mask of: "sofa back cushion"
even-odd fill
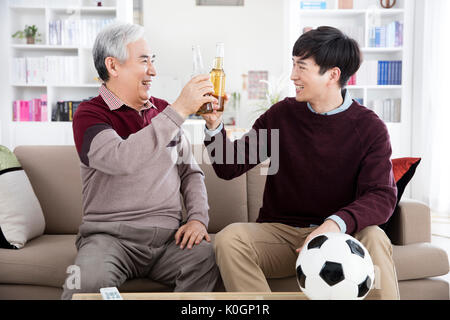
[[[204,173],[205,177],[205,183],[208,195],[209,213],[210,221],[209,219],[208,233],[217,233],[229,224],[236,222],[248,222],[247,191],[245,174],[230,181],[228,181],[218,178],[211,164],[208,154],[204,145],[193,145],[192,149],[195,159]]]
[[[265,161],[247,172],[247,194],[248,198],[247,203],[248,203],[249,219],[250,222],[255,222],[258,217],[260,208],[262,207],[263,199],[263,194],[267,177],[266,173],[269,166],[270,161]]]
[[[208,230],[211,233],[216,233],[228,225],[235,222],[248,222],[247,192],[246,183],[246,174],[243,175],[230,181],[226,181],[218,178],[214,171],[213,167],[209,164],[204,163],[199,165],[205,174],[205,182],[208,194],[208,201],[210,209],[209,214],[210,218]]]
[[[15,149],[14,152],[26,173],[43,210],[46,225],[45,234],[74,234],[78,232],[78,228],[81,222],[82,214],[82,189],[80,173],[80,163],[76,150],[74,146],[20,146]]]
[[[46,223],[45,234],[76,234],[82,219],[82,187],[80,173],[80,161],[74,146],[21,146],[16,148],[14,152],[28,176],[32,186],[43,210]],[[196,152],[196,158],[205,175],[205,182],[208,193],[208,197],[210,221],[208,231],[212,233],[216,233],[232,222],[248,222],[247,191],[247,175],[243,175],[230,181],[226,181],[218,178],[211,165],[201,158],[201,152]],[[201,149],[202,146],[195,146]]]

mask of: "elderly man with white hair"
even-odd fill
[[[206,94],[214,92],[208,75],[199,75],[188,82],[173,105],[148,93],[156,72],[153,64],[154,55],[144,37],[144,30],[141,26],[129,24],[116,24],[106,28],[97,36],[93,49],[94,64],[103,83],[98,96],[81,104],[74,116],[73,127],[75,144],[80,159],[83,201],[83,218],[76,241],[78,252],[74,265],[80,268],[80,284],[78,288],[65,284],[62,299],[70,299],[75,292],[98,292],[101,287],[119,287],[129,278],[148,278],[172,287],[177,291],[212,291],[219,276],[207,228],[209,220],[207,196],[203,173],[193,158],[189,144],[181,128],[187,116],[197,111],[206,102],[216,102],[215,98]],[[175,162],[172,155],[183,148],[183,158],[190,161]],[[181,194],[187,213],[186,221],[182,221],[182,203]]]

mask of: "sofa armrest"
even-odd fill
[[[386,232],[394,245],[406,245],[424,242],[431,242],[431,219],[430,208],[424,203],[416,200],[406,199],[400,202],[389,223]]]

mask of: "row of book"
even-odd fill
[[[374,111],[383,121],[388,122],[397,123],[401,122],[401,99],[376,99],[368,102],[368,108]]]
[[[88,100],[93,98],[91,98],[79,101],[59,101],[53,106],[52,111],[52,121],[59,122],[64,122],[73,121],[73,117],[77,109],[82,102]]]
[[[377,26],[369,28],[369,47],[384,47],[382,48],[391,47],[399,47],[403,46],[403,23],[398,21],[394,21],[384,26]]]
[[[315,9],[327,9],[327,2],[325,1],[301,1],[300,4],[300,9],[308,10]]]
[[[19,100],[13,101],[13,121],[20,122],[31,122],[29,121],[43,122],[48,121],[47,118],[47,95],[41,95],[41,98],[37,99],[25,100]]]
[[[77,46],[88,47],[92,47],[98,33],[104,28],[115,21],[115,19],[81,19],[77,20],[73,19],[63,19],[65,20],[58,19],[49,22],[48,31],[48,39],[50,45]]]
[[[383,61],[369,60],[363,62],[360,68],[352,82],[353,85],[402,85],[402,61]]]
[[[79,61],[77,56],[43,56],[45,57],[22,58],[14,58],[12,65],[12,77],[13,83],[26,84],[76,84],[80,82],[79,71]]]
[[[18,6],[41,6],[58,7],[58,8],[62,6],[61,1],[62,0],[9,0],[9,4],[11,5]],[[82,1],[80,0],[64,0],[64,4],[62,5],[69,7],[78,7],[82,5]]]
[[[325,1],[301,1],[300,4],[300,8],[303,9],[327,9],[327,2]],[[338,3],[338,8],[341,9],[353,9],[353,0],[339,0]]]

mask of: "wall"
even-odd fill
[[[0,1],[0,43],[4,45],[1,51],[0,49],[0,62],[2,60],[3,70],[0,74],[0,95],[2,103],[0,107],[0,145],[2,144],[8,146],[7,142],[8,140],[7,122],[8,113],[9,103],[10,99],[9,80],[9,52],[8,50],[9,46],[5,45],[10,42],[9,35],[9,30],[7,13],[8,13],[8,1]]]
[[[184,84],[189,78],[192,71],[192,45],[197,43],[201,46],[205,67],[210,70],[215,53],[215,42],[225,42],[225,64],[224,68],[227,75],[227,93],[240,90],[242,83],[242,75],[250,70],[268,70],[270,77],[278,77],[283,73],[286,57],[284,9],[284,0],[245,0],[245,7],[200,7],[195,5],[195,0],[145,0],[143,9],[144,23],[150,45],[157,56],[156,67],[158,74],[154,82],[154,95],[169,100],[175,100],[181,89],[177,82],[171,83],[170,79],[175,78]],[[252,119],[252,106],[243,100],[241,116],[239,126],[249,126]]]

